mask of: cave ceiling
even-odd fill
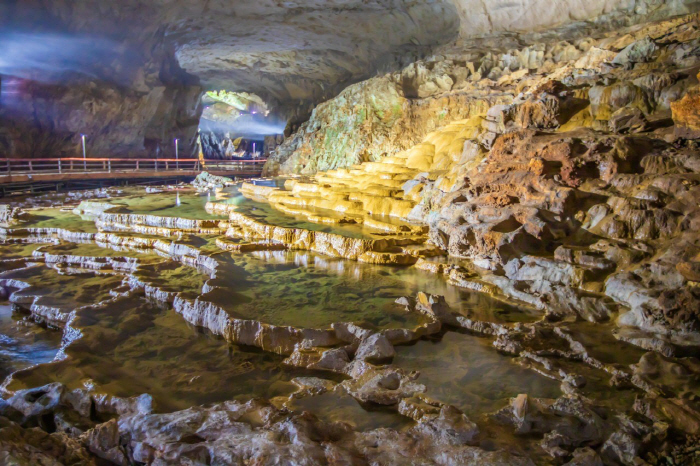
[[[530,33],[566,31],[571,34],[589,33],[594,27],[610,27],[638,16],[647,18],[668,13],[668,3],[678,10],[689,9],[694,2],[663,2],[652,0],[367,0],[318,0],[296,1],[263,0],[123,0],[110,2],[97,0],[17,0],[3,2],[0,11],[6,30],[58,35],[86,41],[86,49],[98,44],[110,51],[81,51],[79,41],[74,50],[63,46],[55,53],[85,54],[86,60],[77,63],[89,77],[118,80],[118,85],[145,90],[154,79],[163,77],[163,61],[174,60],[168,66],[197,80],[205,90],[223,89],[249,92],[259,95],[274,107],[301,103],[317,103],[338,93],[342,88],[379,70],[395,69],[442,47],[485,37],[502,36],[512,41]],[[40,69],[45,76],[57,72],[53,69]]]

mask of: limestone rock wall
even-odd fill
[[[432,79],[440,80],[444,77],[432,75],[420,84],[433,87],[431,98],[419,99],[407,98],[412,93],[403,88],[413,85],[403,81],[413,79],[413,68],[423,66],[417,63],[400,73],[378,77],[350,86],[336,98],[319,105],[315,108],[309,121],[302,124],[299,130],[283,142],[269,157],[265,170],[266,175],[285,174],[308,174],[345,167],[364,162],[377,161],[384,157],[409,148],[421,141],[428,133],[455,120],[464,119],[483,112],[496,103],[509,102],[513,97],[497,92],[488,92],[478,95],[469,92],[441,93]]]
[[[573,316],[595,322],[616,318],[621,331],[615,337],[670,354],[680,354],[699,340],[698,297],[694,284],[700,276],[700,250],[698,246],[698,121],[697,109],[700,62],[699,16],[695,14],[613,32],[596,39],[544,43],[478,57],[444,55],[416,63],[401,71],[350,87],[339,98],[319,106],[309,122],[279,148],[267,169],[290,173],[317,173],[313,184],[299,183],[288,194],[269,197],[281,203],[318,206],[342,211],[355,207],[429,225],[429,241],[455,258],[465,259],[477,272],[450,278],[461,286],[483,289],[485,282],[507,296],[546,310],[552,320]],[[366,102],[382,102],[365,128],[352,120],[368,107]],[[380,117],[392,102],[403,106],[385,123]],[[380,199],[409,209],[374,210]],[[353,124],[348,132],[337,131],[347,121]]]
[[[91,0],[68,2],[32,0],[0,4],[0,78],[4,84],[0,108],[0,156],[21,157],[79,156],[81,132],[88,135],[89,156],[174,156],[173,138],[180,138],[180,156],[196,156],[196,129],[201,113],[200,100],[202,88],[257,92],[284,118],[307,119],[310,106],[335,95],[347,84],[370,76],[376,63],[392,63],[423,54],[429,47],[451,39],[457,32],[457,20],[450,2],[356,1],[273,2],[269,1],[211,2],[199,0],[106,2]]]
[[[536,73],[548,73],[582,57],[610,30],[695,11],[700,7],[697,1],[660,2],[644,0],[615,1],[611,0],[545,2],[521,0],[514,2],[474,2],[467,0],[453,0],[460,23],[460,32],[455,41],[434,49],[435,54],[410,64],[398,72],[393,72],[349,86],[337,97],[317,106],[308,120],[270,157],[266,173],[310,173],[349,166],[365,161],[377,161],[380,157],[393,154],[417,144],[429,133],[452,122],[481,113],[496,103],[509,103]],[[603,47],[611,54],[621,51],[613,43]],[[588,56],[595,61],[601,58],[594,53]],[[594,101],[594,113],[599,108]]]
[[[86,82],[79,86],[67,86],[41,83],[34,81],[21,81],[23,93],[15,98],[11,108],[0,109],[0,157],[82,157],[80,134],[87,134],[86,144],[88,157],[175,157],[173,139],[179,138],[179,157],[196,157],[195,143],[199,121],[201,88],[197,86],[177,86],[160,84],[143,92],[129,89],[124,89],[102,82]]]
[[[174,157],[174,139],[179,138],[180,157],[196,156],[196,133],[201,113],[201,88],[198,78],[185,72],[177,61],[165,29],[153,23],[152,9],[139,13],[125,5],[97,5],[84,2],[61,3],[35,0],[24,2],[7,2],[0,7],[2,57],[0,69],[1,96],[0,103],[0,157],[61,157],[82,156],[80,133],[87,135],[88,157]]]
[[[324,108],[318,108],[309,125],[275,156],[269,171],[311,172],[376,158],[419,141],[430,128],[449,122],[456,108],[475,99],[456,96],[444,99],[441,93],[465,90],[459,85],[465,75],[494,79],[504,69],[489,51],[522,50],[522,44],[593,36],[605,30],[697,10],[698,0],[566,0],[555,2],[540,0],[494,1],[460,0],[419,1],[415,0],[320,0],[305,2],[252,1],[214,2],[199,0],[148,1],[126,0],[118,2],[29,0],[4,2],[0,5],[2,101],[0,105],[0,156],[50,156],[79,154],[79,133],[87,134],[91,155],[136,156],[172,156],[172,139],[178,136],[183,156],[195,154],[195,127],[201,111],[198,105],[199,88],[253,92],[262,97],[278,115],[289,120],[287,135],[308,118],[311,107],[338,94],[345,86],[381,72],[392,72],[439,49],[442,58],[426,61],[427,70],[415,68],[404,76],[361,83]],[[544,49],[530,49],[526,56],[508,57],[506,66],[523,59],[528,69],[538,68]],[[17,72],[26,61],[31,64],[32,74]],[[457,50],[454,66],[447,64],[451,49]],[[353,130],[347,141],[333,134]],[[413,101],[430,97],[437,99],[428,104]],[[299,153],[285,165],[288,155],[298,149]],[[569,52],[567,48],[556,53],[554,59]],[[470,113],[463,109],[457,119]],[[39,57],[31,53],[43,49]]]
[[[552,2],[547,0],[501,0],[476,2],[468,0],[453,0],[460,19],[460,37],[469,38],[490,33],[507,32],[529,33],[535,31],[543,31],[568,23],[566,28],[569,33],[574,29],[580,29],[580,33],[587,35],[604,24],[630,25],[636,22],[662,19],[667,17],[691,12],[697,2],[685,1],[629,0],[591,0],[587,1],[569,0]]]

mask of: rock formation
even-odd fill
[[[13,316],[0,315],[0,328],[33,329],[13,334],[28,340],[33,332],[60,332],[62,339],[49,358],[11,370],[0,386],[0,462],[91,464],[624,464],[695,464],[700,448],[700,351],[699,120],[700,21],[693,2],[617,1],[411,2],[239,2],[235,5],[177,0],[165,5],[128,1],[105,30],[110,34],[131,17],[127,7],[140,7],[139,35],[111,37],[129,54],[137,44],[148,46],[131,69],[95,61],[90,72],[98,78],[31,84],[27,97],[39,122],[48,112],[64,122],[61,94],[90,107],[94,131],[121,141],[109,154],[167,154],[164,144],[184,130],[192,141],[202,89],[233,85],[253,94],[217,93],[209,97],[239,110],[237,117],[268,109],[290,117],[285,140],[272,152],[265,173],[286,178],[239,183],[203,172],[191,185],[138,187],[14,198],[0,208],[0,300]],[[36,4],[74,33],[99,25],[77,19],[87,4]],[[47,148],[70,147],[71,131],[61,140],[59,124],[32,132],[31,143]],[[102,106],[107,74],[121,81],[110,101],[118,110]],[[15,148],[20,133],[10,127],[4,141]],[[23,7],[3,7],[23,25]],[[123,115],[152,136],[131,133]],[[110,121],[120,121],[129,138],[113,131]],[[133,97],[158,104],[123,105]],[[233,14],[240,29],[228,33]],[[102,16],[117,11],[103,4]]]
[[[76,156],[80,151],[80,134],[87,134],[90,156],[173,156],[173,138],[181,140],[181,155],[196,156],[196,130],[202,111],[200,101],[204,90],[229,90],[259,95],[280,117],[289,120],[287,135],[307,118],[314,105],[338,94],[346,85],[367,78],[377,70],[393,71],[431,53],[437,46],[471,51],[461,55],[454,74],[445,69],[427,70],[418,67],[406,72],[399,84],[360,84],[366,90],[349,92],[347,105],[363,105],[366,115],[355,112],[357,123],[385,138],[403,102],[381,88],[390,85],[406,91],[405,97],[424,96],[456,87],[467,75],[496,73],[495,51],[515,42],[509,34],[520,33],[524,42],[533,43],[537,37],[581,38],[621,26],[691,12],[698,6],[694,0],[668,2],[607,0],[558,2],[553,9],[539,0],[523,0],[509,3],[466,0],[367,2],[326,0],[309,4],[249,1],[214,5],[198,0],[180,0],[166,4],[136,0],[114,4],[84,0],[67,5],[41,0],[2,4],[0,15],[5,26],[2,76],[3,100],[0,127],[0,148],[6,157]],[[377,143],[342,142],[342,135],[329,151],[349,144],[348,162],[371,160],[383,154]],[[528,68],[535,69],[548,51],[535,49],[508,60],[533,60]],[[332,162],[319,157],[319,169],[335,168]],[[437,72],[433,81],[413,86],[433,71]],[[337,125],[328,125],[328,137],[336,140]],[[375,96],[376,103],[358,96],[358,92]],[[412,142],[419,142],[426,130],[418,130]]]
[[[455,257],[465,258],[485,272],[481,275],[512,298],[522,299],[559,317],[572,311],[593,322],[611,318],[617,305],[591,302],[586,293],[603,293],[630,310],[619,317],[621,328],[636,328],[663,335],[664,344],[684,346],[694,339],[694,318],[680,309],[696,306],[694,293],[674,291],[687,285],[697,252],[692,227],[697,210],[693,200],[696,157],[694,103],[698,61],[694,33],[697,16],[688,16],[585,42],[545,44],[460,66],[452,56],[412,65],[402,71],[352,86],[339,97],[320,106],[303,129],[283,144],[268,165],[268,171],[318,173],[313,184],[291,182],[287,191],[265,193],[269,202],[292,208],[325,208],[353,214],[380,214],[430,224],[430,242]],[[334,126],[370,114],[375,117],[339,137],[329,135]],[[350,95],[380,103],[381,110],[372,112],[365,104],[346,106]],[[462,69],[462,79],[441,88],[439,84]],[[444,118],[442,126],[416,143],[440,118]],[[382,132],[377,115],[392,119]],[[361,153],[370,154],[378,161],[365,160]],[[441,105],[446,110],[436,115],[432,110]],[[385,112],[394,104],[397,112]],[[375,93],[389,100],[374,99]]]

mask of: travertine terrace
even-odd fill
[[[287,122],[280,134],[265,134],[267,159],[262,178],[236,180],[204,172],[190,183],[116,187],[0,198],[0,464],[306,465],[688,465],[700,463],[700,19],[694,1],[407,1],[217,2],[128,2],[118,6],[104,2],[2,7],[18,26],[33,30],[32,8],[48,18],[62,18],[63,33],[85,37],[100,32],[118,54],[97,60],[78,78],[52,69],[50,80],[25,75],[20,110],[0,107],[0,148],[10,157],[38,158],[42,151],[71,151],[76,124],[104,136],[99,145],[105,156],[163,157],[172,138],[182,138],[182,157],[219,140],[222,133],[197,128],[205,89],[220,101],[204,117],[214,118],[226,104],[230,123],[267,118]],[[222,154],[235,153],[231,128]]]

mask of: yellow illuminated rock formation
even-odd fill
[[[465,142],[476,137],[481,129],[483,117],[475,116],[469,119],[456,121],[427,135],[424,141],[410,149],[382,159],[377,162],[367,162],[342,169],[321,172],[309,179],[295,178],[286,180],[283,188],[244,183],[239,192],[251,199],[269,202],[273,207],[289,215],[302,216],[311,222],[321,224],[357,223],[380,234],[392,235],[389,239],[361,240],[328,233],[278,227],[264,224],[235,211],[235,206],[213,203],[206,204],[210,213],[229,214],[231,224],[226,236],[243,238],[252,241],[258,239],[286,244],[292,248],[305,249],[330,255],[376,264],[406,265],[415,263],[418,258],[436,255],[438,250],[431,246],[415,248],[427,239],[427,226],[414,215],[413,211],[422,200],[423,180],[432,180],[442,175],[441,189],[449,191],[461,172],[447,172],[449,168],[461,162],[465,171],[478,163],[480,153],[478,149],[464,153]],[[234,250],[265,249],[262,244],[254,246],[230,246]],[[412,244],[413,249],[404,247]]]
[[[281,211],[296,215],[302,215],[315,223],[334,223],[355,222],[376,230],[396,234],[423,234],[427,228],[419,223],[412,224],[412,211],[421,200],[422,185],[420,178],[431,179],[446,173],[448,169],[461,162],[466,163],[465,170],[478,163],[478,152],[465,154],[464,147],[465,141],[476,138],[480,130],[483,117],[475,116],[469,119],[456,121],[428,134],[423,142],[405,151],[383,158],[377,162],[367,162],[340,169],[320,172],[309,179],[288,179],[283,189],[244,183],[240,189],[243,194],[252,199],[265,200]],[[449,190],[457,175],[445,179],[443,188]],[[212,212],[219,211],[225,207],[212,206]],[[389,218],[401,220],[405,223],[392,223]]]

